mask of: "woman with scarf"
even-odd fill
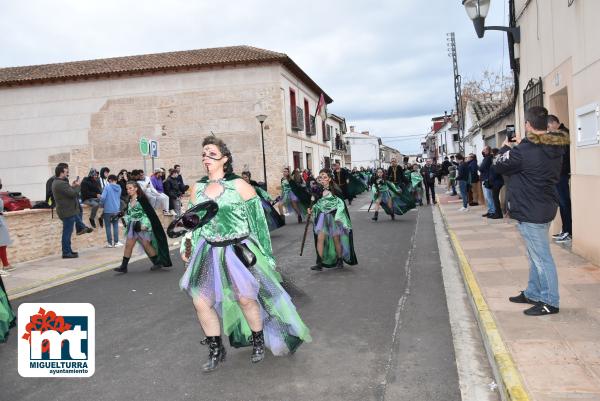
[[[129,181],[126,185],[126,190],[129,197],[128,204],[126,208],[124,216],[125,226],[125,235],[126,241],[122,263],[120,267],[113,270],[120,273],[127,273],[128,269],[128,264],[132,254],[133,249],[136,243],[140,243],[147,255],[153,263],[151,270],[172,266],[169,254],[169,250],[166,235],[159,219],[138,183],[134,181]]]
[[[280,284],[280,276],[275,269],[269,232],[260,200],[253,187],[242,179],[232,174],[232,155],[224,142],[214,136],[205,138],[202,144],[202,161],[207,170],[208,175],[196,183],[191,194],[191,205],[212,200],[218,204],[217,214],[205,225],[187,234],[187,238],[191,240],[191,250],[189,254],[182,241],[182,258],[188,264],[179,286],[191,296],[199,321],[206,338],[201,343],[209,346],[208,361],[201,367],[204,372],[214,371],[225,359],[226,351],[222,341],[222,334],[228,336],[230,345],[234,347],[252,346],[251,362],[256,363],[263,360],[266,346],[275,355],[283,355],[295,352],[302,342],[311,341],[310,332],[300,318],[289,296]]]
[[[386,180],[384,176],[384,172],[382,168],[378,168],[372,182],[372,199],[375,204],[375,213],[372,220],[377,221],[380,207],[389,215],[390,215],[392,220],[395,220],[395,215],[403,215],[409,210],[415,207],[415,202],[411,195],[412,194],[402,192],[390,181]]]
[[[297,215],[298,223],[302,223],[307,214],[307,209],[310,204],[310,194],[293,178],[288,167],[283,169],[283,176],[281,180],[281,190],[282,188],[281,202],[287,213],[291,213],[292,209]]]
[[[312,205],[315,246],[317,253],[317,263],[310,269],[320,271],[323,267],[330,268],[334,267],[342,268],[344,262],[350,265],[357,265],[357,260],[354,249],[352,226],[349,214],[341,191],[333,181],[333,177],[329,169],[322,169],[319,174],[319,181],[323,188],[322,196]]]
[[[242,178],[248,183],[253,186],[257,194],[261,199],[261,204],[263,208],[269,229],[269,231],[273,231],[285,225],[285,221],[283,218],[276,210],[273,206],[273,200],[267,191],[261,188],[257,182],[251,179],[251,175],[250,171],[242,171]]]

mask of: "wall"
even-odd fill
[[[176,163],[181,164],[184,177],[188,182],[205,174],[201,165],[201,140],[212,131],[227,142],[234,155],[234,168],[239,171],[246,163],[257,179],[262,180],[262,157],[260,137],[260,125],[254,116],[261,113],[269,116],[265,124],[265,136],[268,176],[274,179],[279,175],[280,166],[286,163],[286,154],[280,150],[286,146],[282,98],[280,93],[281,67],[277,64],[213,69],[198,71],[7,88],[0,88],[0,173],[5,189],[22,192],[33,200],[44,199],[45,182],[58,162],[65,161],[71,165],[71,176],[86,175],[90,167],[109,166],[112,170],[142,168],[143,162],[138,149],[138,141],[141,136],[160,140],[160,156],[156,161],[156,167],[170,167]]]
[[[521,67],[520,84],[521,91],[515,111],[517,120],[516,127],[523,133],[523,115],[522,92],[530,78],[542,77],[544,90],[544,106],[548,108],[551,114],[556,114],[571,130],[571,192],[573,215],[573,250],[600,265],[600,241],[597,234],[597,229],[600,225],[600,213],[596,207],[600,185],[600,146],[596,145],[584,147],[577,147],[575,110],[590,103],[600,103],[600,48],[597,44],[597,39],[600,35],[600,26],[597,22],[597,17],[600,13],[600,2],[593,0],[576,0],[569,8],[566,1],[558,0],[548,0],[542,3],[538,0],[539,4],[536,10],[535,2],[531,3],[517,23],[521,26],[522,39],[519,51]],[[518,15],[524,4],[523,0],[518,0],[516,7]],[[553,226],[554,231],[560,228],[558,220]]]
[[[365,167],[379,167],[379,144],[377,138],[359,134],[347,134],[346,139],[350,142],[351,154],[351,168],[358,167],[356,168]]]
[[[7,248],[9,262],[13,264],[41,258],[52,255],[60,255],[62,251],[61,246],[62,223],[55,212],[53,217],[50,209],[38,209],[3,213],[13,244]],[[75,251],[88,248],[101,247],[106,244],[106,236],[104,228],[98,226],[93,233],[78,236],[74,233],[72,237],[72,247]],[[173,218],[162,216],[162,213],[157,213],[165,229]],[[83,221],[88,224],[90,208],[84,205]],[[123,228],[119,222],[119,240],[124,243]]]

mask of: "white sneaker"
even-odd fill
[[[562,231],[557,234],[553,234],[552,236],[554,239],[561,238],[565,233]]]
[[[107,242],[104,247],[107,248],[112,248],[115,246],[112,244]]]
[[[554,238],[556,242],[565,242],[570,240],[571,238],[570,234],[565,232],[566,233],[561,233],[561,235],[557,237]]]
[[[462,207],[458,210],[461,212],[465,212],[469,211],[468,207],[466,207],[468,208]]]
[[[0,276],[10,276],[10,273],[9,273],[3,269],[1,267],[0,270]]]
[[[119,241],[113,245],[115,246],[113,247],[122,247],[125,245]]]

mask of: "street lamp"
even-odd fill
[[[261,128],[261,137],[262,149],[263,163],[263,167],[264,181],[265,189],[267,189],[267,184],[266,163],[265,153],[264,136],[264,132],[263,125],[268,116],[262,114],[261,115],[257,115],[256,118],[260,124]]]
[[[485,22],[489,9],[491,0],[463,0],[462,3],[469,17],[473,22],[476,33],[479,39],[483,37],[486,30],[498,30],[507,32],[507,34],[512,36],[514,43],[520,43],[520,27],[514,27],[492,26],[485,27]]]

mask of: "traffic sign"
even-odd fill
[[[150,148],[150,156],[153,158],[158,158],[159,156],[159,148],[158,141],[154,140],[150,140],[149,142]]]
[[[148,140],[146,138],[142,137],[141,139],[140,137],[139,148],[140,152],[143,157],[148,156],[150,152],[150,148]]]

